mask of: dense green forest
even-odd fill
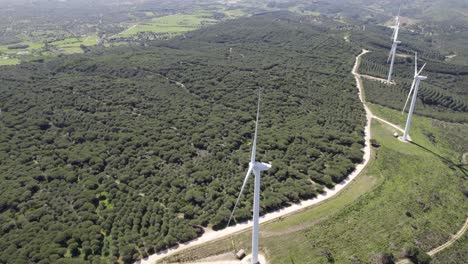
[[[39,62],[3,68],[0,74],[0,182],[0,263],[58,263],[70,258],[94,263],[120,260],[127,263],[200,235],[205,227],[221,228],[225,226],[248,164],[258,89],[263,89],[258,152],[259,160],[272,162],[273,167],[262,179],[262,213],[314,196],[344,179],[362,159],[364,112],[358,98],[350,70],[360,49],[345,42],[339,34],[311,25],[288,13],[273,13],[226,22],[167,41],[154,42],[148,47],[128,47],[93,51],[85,55],[64,56],[49,62]],[[247,188],[244,202],[236,213],[236,221],[243,221],[250,217],[252,190]]]

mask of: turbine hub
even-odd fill
[[[253,164],[253,168],[258,170],[261,171],[265,171],[271,168],[272,165],[267,163],[260,162],[256,162]]]

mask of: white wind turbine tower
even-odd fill
[[[400,23],[399,20],[399,15],[400,11],[398,11],[398,15],[396,17],[395,21],[395,25],[394,30],[392,36],[393,41],[392,46],[390,51],[389,56],[387,60],[387,64],[391,59],[387,82],[390,83],[392,79],[392,75],[394,63],[397,48],[397,45],[401,43],[402,42],[397,40],[398,36]]]
[[[407,120],[403,137],[403,141],[407,141],[408,139],[409,130],[411,123],[414,110],[416,102],[419,85],[421,80],[425,80],[428,78],[425,76],[421,76],[420,74],[426,65],[425,63],[422,68],[418,71],[417,56],[417,51],[415,54],[415,67],[414,76],[411,88],[404,106],[402,113],[405,111],[407,104],[412,93],[413,93],[413,95],[409,111]]]
[[[249,163],[249,167],[236,202],[229,219],[228,223],[228,227],[232,219],[235,210],[239,202],[244,189],[252,171],[255,177],[254,186],[253,216],[253,222],[252,245],[252,264],[258,264],[258,244],[259,226],[260,184],[260,172],[270,169],[271,165],[267,163],[258,162],[255,160],[256,154],[256,148],[258,129],[259,118],[260,104],[260,91],[259,93],[256,120],[254,139],[252,147],[251,158]]]

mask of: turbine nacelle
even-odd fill
[[[421,76],[420,75],[416,76],[416,79],[419,80],[425,80],[429,77],[425,76]]]
[[[272,166],[272,165],[268,163],[258,162],[254,162],[253,165],[250,161],[249,166],[255,170],[255,169],[259,171],[264,171],[269,170]]]

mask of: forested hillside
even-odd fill
[[[352,46],[334,33],[309,24],[288,13],[273,13],[231,21],[190,33],[170,41],[156,42],[145,48],[129,47],[58,58],[52,62],[28,64],[2,68],[0,75],[0,237],[0,263],[57,263],[59,259],[74,258],[78,261],[104,262],[121,260],[128,263],[154,252],[197,237],[206,226],[221,228],[225,226],[248,164],[258,89],[263,89],[258,154],[260,160],[272,162],[273,167],[262,179],[262,213],[317,195],[326,186],[332,186],[345,178],[362,159],[364,112],[358,98],[350,70],[360,49]],[[235,216],[238,222],[250,217],[252,188],[247,188],[244,201]]]
[[[419,68],[428,63],[421,74],[429,78],[422,82],[418,96],[418,105],[415,110],[416,114],[452,122],[468,122],[468,94],[466,88],[468,84],[468,66],[454,64],[444,61],[444,57],[431,45],[426,43],[419,34],[403,31],[401,35],[402,44],[398,46],[394,72],[395,85],[389,85],[371,80],[364,80],[364,84],[368,101],[398,110],[402,110],[412,83],[414,72],[414,56],[417,51]],[[362,58],[361,72],[364,74],[386,79],[388,74],[388,67],[387,60],[391,42],[384,38],[385,34],[391,35],[391,30],[380,27],[373,27],[369,26],[366,32],[354,32],[353,41],[364,41],[371,51]]]

